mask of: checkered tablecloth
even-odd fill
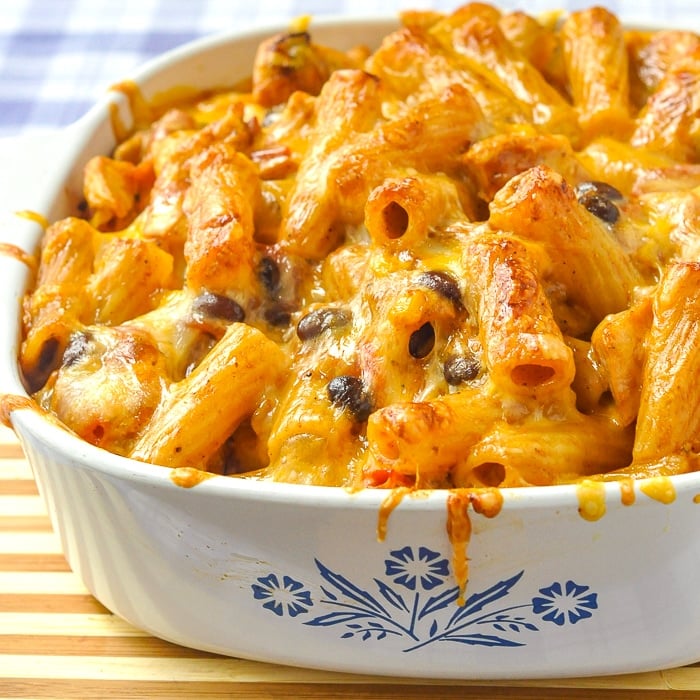
[[[374,16],[412,7],[449,10],[459,6],[460,0],[233,0],[0,0],[0,136],[9,136],[30,130],[58,127],[72,122],[82,115],[110,84],[129,76],[137,66],[155,55],[204,35],[291,18],[303,14],[320,16],[348,14]],[[677,23],[700,31],[700,0],[607,0],[606,5],[620,16],[631,21]],[[519,6],[530,12],[559,8],[575,9],[592,4],[592,0],[502,0],[499,5],[510,10]]]

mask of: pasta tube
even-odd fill
[[[464,86],[473,97],[489,124],[527,122],[529,108],[523,104],[503,85],[490,79],[477,65],[447,47],[431,33],[422,28],[412,27],[399,29],[385,38],[379,48],[368,60],[368,70],[379,77],[395,97],[395,102],[389,103],[399,117],[406,108],[405,104],[410,99],[418,102],[438,98],[445,89],[456,84]]]
[[[521,425],[512,425],[500,422],[474,445],[468,456],[453,469],[453,481],[457,487],[475,487],[490,486],[511,487],[565,483],[585,475],[591,475],[626,466],[631,462],[633,433],[604,418],[577,415],[563,420],[553,420],[544,418]]]
[[[627,31],[626,40],[632,70],[630,71],[634,80],[631,84],[631,90],[634,97],[634,104],[641,108],[657,89],[667,72],[675,67],[688,56],[700,49],[700,38],[695,32],[680,29],[676,30],[661,30],[657,32],[635,31]]]
[[[264,336],[260,331],[241,323],[232,323],[221,339],[189,375],[172,386],[134,445],[129,456],[140,460],[171,467],[188,466],[205,470],[209,461],[242,420],[254,412],[261,400],[266,389],[271,388],[279,381],[287,366],[287,359],[278,345]]]
[[[500,402],[480,389],[465,388],[456,393],[442,396],[431,401],[396,403],[376,411],[370,416],[367,427],[370,468],[394,471],[415,478],[417,487],[425,487],[435,483],[444,483],[452,467],[466,456],[480,438],[502,414]]]
[[[520,102],[528,106],[530,113],[530,120],[548,132],[565,135],[573,143],[577,143],[579,136],[579,124],[576,113],[570,105],[516,47],[507,40],[498,23],[498,18],[486,17],[482,12],[472,17],[452,33],[451,39],[455,51],[490,71]]]
[[[83,331],[73,332],[67,345],[53,383],[48,383],[42,401],[72,430],[84,439],[119,454],[127,454],[145,421],[149,419],[160,402],[164,386],[165,369],[163,359],[148,332],[120,326],[106,328],[93,326]]]
[[[546,165],[560,174],[567,182],[574,183],[592,179],[589,173],[581,164],[568,139],[560,135],[542,133],[533,127],[523,125],[481,140],[473,144],[463,157],[463,164],[468,174],[474,179],[479,197],[489,203],[500,188],[504,186],[515,176],[537,165]]]
[[[363,295],[362,305],[366,310],[366,330],[358,339],[357,354],[361,375],[373,398],[374,405],[378,407],[397,402],[425,398],[426,392],[434,391],[434,383],[431,379],[435,370],[439,373],[438,359],[446,338],[465,317],[459,288],[453,278],[446,272],[430,272],[418,275],[396,272],[391,275],[391,284],[368,284]]]
[[[566,82],[565,71],[561,48],[561,36],[553,30],[547,21],[539,19],[519,10],[502,14],[498,22],[500,29],[507,38],[551,84],[564,94]]]
[[[334,153],[358,132],[369,129],[377,121],[380,111],[380,88],[377,79],[369,74],[358,70],[343,70],[334,72],[321,91],[316,108],[315,131],[317,135],[298,172],[295,185],[287,201],[286,212],[280,227],[280,240],[294,253],[314,258],[322,258],[338,244],[339,232],[335,227],[336,221],[334,183],[331,169],[334,164]]]
[[[188,220],[184,210],[184,200],[190,184],[191,167],[200,155],[221,141],[221,148],[214,148],[213,153],[234,150],[242,151],[249,146],[252,138],[250,124],[246,122],[242,102],[233,102],[220,119],[198,130],[184,128],[170,132],[167,124],[162,126],[166,134],[161,135],[158,126],[149,144],[148,158],[152,160],[155,179],[147,205],[137,219],[139,235],[149,239],[154,239],[172,254],[179,252],[187,234]],[[199,167],[205,166],[207,161],[200,158]]]
[[[614,186],[624,195],[633,195],[647,192],[674,189],[682,190],[698,187],[700,183],[700,165],[696,163],[685,163],[674,160],[669,154],[633,146],[629,143],[605,137],[599,137],[590,143],[581,151],[577,153],[577,158],[591,174],[591,179],[604,181]]]
[[[89,283],[100,235],[88,222],[75,218],[67,218],[49,227],[42,242],[40,261],[36,289],[24,299],[25,324],[20,361],[23,374],[31,390],[35,391],[43,387],[50,375],[58,366],[69,338],[75,326],[90,321],[95,313],[95,300],[92,295],[84,293]]]
[[[643,380],[642,373],[646,351],[645,338],[652,321],[650,300],[647,296],[637,304],[621,312],[607,316],[594,330],[591,341],[592,348],[607,376],[608,386],[614,400],[617,419],[624,425],[630,425],[637,417]]]
[[[115,238],[106,241],[101,247],[95,259],[95,268],[87,287],[90,294],[96,301],[95,322],[116,325],[144,313],[155,307],[159,300],[159,294],[172,283],[173,265],[173,257],[152,242],[136,239]]]
[[[150,162],[145,162],[137,166],[127,161],[117,160],[103,156],[96,156],[89,160],[84,169],[84,191],[87,203],[92,212],[92,224],[102,231],[106,225],[113,229],[122,228],[128,216],[137,213],[141,206],[140,202],[144,200],[144,196],[153,183],[153,172]]]
[[[467,245],[463,258],[475,309],[479,321],[480,335],[491,379],[502,390],[516,394],[564,391],[572,382],[575,370],[572,352],[565,342],[539,280],[537,265],[524,244],[513,238],[497,235],[486,235],[478,238]]]
[[[697,452],[700,438],[700,404],[697,400],[696,379],[700,372],[700,262],[683,262],[672,265],[665,273],[653,298],[653,319],[647,341],[648,350],[644,367],[634,452],[635,462],[651,461],[666,455],[684,452]]]
[[[383,122],[370,132],[359,137],[352,144],[336,153],[333,175],[337,188],[336,204],[346,223],[356,224],[362,222],[364,205],[372,189],[399,172],[413,170],[423,173],[451,173],[458,169],[462,155],[471,142],[482,137],[490,129],[475,99],[459,84],[449,86],[438,98],[423,101],[393,121]],[[460,199],[462,205],[469,210],[469,202]],[[439,182],[441,178],[429,178],[428,182]]]
[[[626,252],[603,222],[578,203],[573,191],[560,175],[545,166],[537,166],[515,177],[497,193],[490,206],[489,223],[493,229],[513,232],[523,238],[541,243],[553,264],[547,275],[565,288],[567,305],[577,305],[589,318],[580,319],[583,327],[569,334],[576,335],[589,330],[607,314],[619,311],[627,307],[634,287],[643,283],[643,279]],[[553,304],[556,317],[559,310]]]
[[[52,372],[58,367],[70,337],[84,315],[92,311],[91,305],[86,306],[83,302],[87,295],[78,296],[77,290],[65,285],[42,285],[25,300],[24,307],[25,313],[32,319],[25,330],[26,334],[21,347],[20,364],[23,376],[31,391],[37,391],[45,385]]]
[[[314,353],[309,359],[306,371],[288,381],[286,397],[276,410],[267,443],[270,463],[265,473],[273,480],[291,483],[311,483],[319,485],[333,485],[352,486],[355,482],[354,465],[363,452],[363,446],[355,439],[371,409],[370,397],[366,395],[356,371],[350,365],[344,370],[342,364],[330,361],[319,353]]]
[[[100,240],[100,234],[88,222],[71,216],[54,224],[48,228],[42,242],[40,264],[37,279],[37,288],[46,285],[60,285],[66,283],[85,284],[92,270],[95,253]]]
[[[185,199],[183,207],[189,223],[184,249],[186,264],[185,278],[188,286],[195,290],[204,288],[212,292],[224,294],[232,290],[251,289],[254,285],[252,274],[255,249],[253,237],[254,228],[253,223],[255,203],[260,195],[259,179],[251,161],[224,143],[205,151],[191,174],[192,183]]]
[[[465,216],[459,189],[455,181],[444,176],[434,175],[429,176],[415,174],[400,178],[389,178],[370,192],[364,210],[364,222],[374,243],[387,246],[393,250],[409,250],[420,247],[426,240],[430,231],[452,220],[461,219]]]
[[[336,124],[346,130],[342,133],[346,142],[343,147],[335,147],[333,138],[321,139],[323,151],[309,155],[309,170],[300,170],[298,184],[288,201],[287,214],[281,225],[281,240],[284,246],[297,254],[315,259],[326,256],[339,242],[335,227],[340,224],[359,224],[363,219],[365,203],[372,189],[399,171],[410,169],[446,172],[454,170],[464,149],[485,127],[482,114],[473,97],[461,86],[453,85],[438,98],[424,101],[393,121],[380,123],[368,133],[348,135],[353,133],[343,122],[348,116],[334,120]]]
[[[351,55],[312,43],[310,35],[302,26],[296,31],[278,34],[262,42],[257,49],[253,67],[253,95],[256,101],[266,106],[273,106],[284,102],[296,91],[302,91],[312,94],[318,94],[333,71],[342,68],[356,67],[357,60],[353,61]]]
[[[700,120],[698,116],[700,109],[700,47],[692,55],[681,60],[668,71],[639,114],[634,132],[629,140],[633,146],[646,148],[670,155],[674,158],[683,161],[696,161],[700,151]]]
[[[564,60],[571,94],[579,115],[579,120],[587,138],[600,134],[624,137],[632,130],[629,100],[628,58],[623,29],[617,17],[601,6],[570,13],[561,27]]]

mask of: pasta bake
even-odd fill
[[[164,105],[139,103],[135,125],[111,154],[93,157],[84,167],[84,200],[76,214],[46,227],[34,286],[25,299],[20,363],[29,393],[82,439],[113,452],[153,464],[286,482],[357,488],[518,487],[681,473],[698,469],[700,398],[694,385],[700,363],[700,40],[693,32],[625,29],[614,14],[600,7],[536,17],[473,2],[448,13],[409,10],[379,46],[342,51],[316,43],[305,20],[260,45],[245,85]],[[134,85],[120,87],[138,101]]]

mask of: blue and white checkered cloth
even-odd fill
[[[363,16],[391,15],[403,8],[430,8],[446,11],[455,9],[463,0],[242,0],[0,0],[0,138],[32,130],[59,127],[75,121],[95,102],[108,86],[130,75],[144,61],[171,48],[205,35],[289,19],[306,14],[321,16],[349,14]],[[670,23],[700,31],[700,0],[608,0],[604,4],[626,21],[649,23]],[[524,8],[531,13],[560,8],[575,9],[594,4],[593,0],[503,0],[497,4],[506,9]]]

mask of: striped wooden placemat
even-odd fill
[[[224,657],[174,645],[140,631],[114,615],[93,598],[67,564],[28,465],[12,432],[0,426],[0,698],[139,698],[143,697],[240,698],[462,698],[561,698],[640,697],[656,696],[665,698],[685,697],[688,690],[700,690],[700,664],[665,671],[623,676],[544,681],[483,683],[400,680],[307,670]]]

